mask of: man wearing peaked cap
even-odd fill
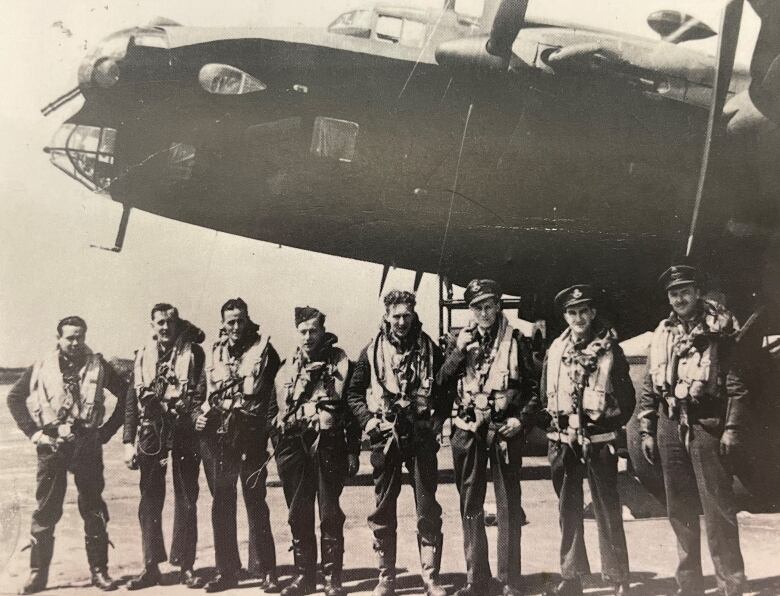
[[[691,266],[681,265],[676,265],[670,267],[659,276],[658,283],[667,291],[673,288],[682,286],[698,284],[699,280],[697,270]]]
[[[566,330],[554,340],[545,356],[539,394],[539,409],[547,422],[548,450],[553,486],[559,498],[561,537],[560,559],[562,582],[547,593],[562,596],[579,596],[582,592],[581,576],[590,572],[584,537],[583,516],[583,479],[588,478],[599,537],[602,575],[615,585],[615,594],[622,596],[629,592],[629,562],[617,485],[617,458],[614,447],[622,428],[634,412],[635,392],[629,374],[629,365],[618,343],[615,332],[600,321],[593,305],[594,291],[590,285],[580,284],[564,289],[556,295],[554,302],[567,324]]]
[[[746,583],[728,458],[740,449],[748,411],[749,395],[734,361],[734,334],[738,327],[735,317],[718,303],[703,299],[696,270],[688,266],[676,265],[663,272],[658,283],[666,292],[672,311],[657,327],[651,340],[647,372],[639,402],[638,414],[644,456],[653,464],[656,440],[663,470],[668,516],[678,542],[679,562],[676,573],[679,595],[696,596],[703,594],[700,542],[700,525],[697,501],[701,502],[710,550],[720,591],[726,596],[742,595]]]
[[[345,596],[341,575],[343,565],[345,517],[339,502],[346,478],[358,472],[361,428],[347,406],[346,393],[352,366],[345,352],[335,345],[339,339],[325,329],[325,315],[317,309],[307,306],[295,308],[294,315],[298,346],[290,357],[283,362],[275,380],[275,396],[279,413],[274,425],[279,436],[275,453],[278,471],[288,508],[288,520],[292,536],[292,547],[296,571],[294,579],[282,592],[282,596],[298,596],[316,591],[317,547],[315,533],[315,499],[318,504],[321,537],[320,542],[321,566],[325,580],[323,591],[326,596]]]
[[[278,591],[275,549],[266,497],[268,422],[276,413],[276,402],[273,396],[273,383],[280,364],[279,357],[269,338],[249,316],[247,303],[239,297],[225,302],[221,308],[221,329],[219,339],[212,345],[206,370],[208,396],[197,403],[195,409],[195,427],[198,433],[208,485],[213,498],[211,514],[217,575],[205,585],[206,592],[219,592],[236,587],[241,566],[236,529],[237,503],[237,483],[241,485],[248,523],[248,570],[251,575],[260,579],[260,588],[266,592]]]
[[[521,534],[524,515],[521,504],[520,472],[525,429],[532,425],[533,419],[526,407],[531,401],[536,389],[528,341],[509,322],[501,310],[501,289],[494,280],[474,279],[465,287],[464,298],[471,312],[472,321],[456,335],[449,337],[445,360],[437,377],[438,385],[452,388],[451,394],[456,394],[457,415],[453,422],[451,441],[456,483],[459,493],[467,574],[467,582],[455,596],[479,596],[490,593],[492,574],[490,567],[483,509],[487,483],[487,468],[490,464],[496,497],[497,545],[497,574],[505,596],[519,595],[521,588]]]
[[[497,282],[489,279],[474,279],[469,283],[464,292],[464,301],[470,306],[474,303],[490,298],[497,300],[501,299],[502,293],[500,287]]]
[[[554,298],[554,302],[558,310],[563,311],[570,307],[593,302],[594,294],[592,286],[585,284],[578,284],[565,289],[559,292]]]

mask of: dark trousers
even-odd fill
[[[568,444],[550,441],[548,454],[553,485],[559,500],[559,520],[561,531],[560,563],[562,578],[573,579],[590,572],[584,537],[583,510],[583,480],[588,479],[598,532],[603,577],[616,583],[626,582],[629,578],[629,564],[619,496],[617,489],[617,456],[611,452],[606,445],[594,446],[587,464],[581,461],[578,455]]]
[[[523,518],[520,477],[522,462],[522,439],[514,439],[507,442],[508,462],[504,462],[497,440],[488,445],[487,433],[488,427],[484,426],[475,433],[455,427],[451,439],[456,486],[459,492],[467,575],[467,582],[482,586],[491,579],[484,515],[484,505],[487,487],[487,467],[489,461],[491,469],[497,508],[497,547],[498,579],[505,584],[518,586],[521,576],[521,538]]]
[[[78,507],[84,523],[84,532],[88,543],[98,541],[102,544],[107,542],[106,528],[109,518],[107,507],[102,497],[104,486],[102,446],[97,430],[88,430],[76,437],[72,443],[63,444],[55,452],[50,446],[42,445],[37,446],[37,484],[36,491],[37,509],[32,513],[31,535],[38,542],[43,543],[50,542],[54,534],[55,527],[62,515],[64,497],[66,492],[68,471],[72,472],[78,492]],[[104,548],[92,553],[88,547],[88,559],[91,567],[104,567],[108,564]]]
[[[240,478],[248,524],[248,571],[256,576],[275,571],[276,565],[275,545],[272,534],[269,509],[266,500],[267,458],[267,438],[264,432],[244,433],[235,441],[227,441],[227,435],[217,435],[216,429],[208,428],[201,436],[201,449],[208,486],[213,497],[211,515],[217,569],[224,573],[236,573],[241,567],[237,537],[237,483]]]
[[[175,500],[170,562],[185,569],[192,568],[194,564],[197,539],[197,501],[199,490],[198,478],[200,469],[200,457],[197,452],[194,431],[187,422],[173,430],[172,445],[170,449],[163,439],[162,443],[151,428],[141,426],[138,443],[138,463],[140,470],[140,499],[138,515],[141,528],[144,562],[147,567],[167,560],[162,530],[162,512],[165,498],[167,465],[169,453],[171,457]]]
[[[397,525],[397,499],[400,493],[402,478],[402,466],[405,464],[410,473],[409,479],[413,490],[416,509],[418,543],[427,546],[434,546],[440,544],[442,523],[441,516],[442,510],[436,499],[436,494],[438,479],[438,464],[437,459],[438,443],[431,430],[420,430],[400,446],[394,440],[386,454],[384,443],[373,447],[371,455],[376,508],[368,517],[368,523],[375,536],[375,548],[380,551],[392,550],[390,560],[394,560]]]
[[[347,455],[343,429],[335,429],[331,431],[321,431],[316,449],[312,449],[319,433],[283,433],[276,450],[277,467],[288,507],[288,518],[294,545],[298,545],[303,558],[302,564],[310,570],[316,565],[317,553],[315,530],[315,498],[317,499],[320,520],[322,565],[325,572],[339,571],[342,567],[344,543],[343,528],[345,517],[339,503],[346,475]]]
[[[724,466],[719,453],[719,437],[709,433],[700,424],[693,424],[689,453],[680,439],[678,422],[661,413],[658,423],[658,446],[663,469],[668,517],[677,538],[679,561],[676,576],[679,587],[687,589],[701,589],[702,578],[699,509],[703,510],[707,539],[719,587],[724,590],[737,591],[743,588],[746,581],[739,540],[739,534],[731,475]]]

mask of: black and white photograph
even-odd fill
[[[76,595],[126,591],[169,596],[204,593],[348,596],[780,596],[780,0],[24,0],[4,0],[0,56],[5,88],[0,107],[0,594]]]

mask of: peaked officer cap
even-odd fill
[[[559,310],[563,311],[570,307],[578,305],[592,302],[594,297],[594,291],[592,286],[587,284],[577,284],[561,291],[554,297],[554,304]]]
[[[500,286],[496,281],[488,279],[473,279],[467,286],[464,293],[464,299],[467,305],[470,306],[485,299],[490,298],[501,299],[502,293]]]
[[[690,266],[684,265],[674,265],[666,270],[658,279],[658,283],[667,291],[675,287],[698,283],[698,273],[696,269]]]

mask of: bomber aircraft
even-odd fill
[[[562,286],[590,279],[612,298],[604,307],[624,338],[651,329],[660,316],[655,274],[679,259],[716,267],[719,277],[710,280],[743,318],[760,310],[766,245],[777,229],[777,172],[757,171],[749,146],[723,141],[722,104],[749,84],[748,70],[733,61],[743,1],[727,0],[719,30],[680,10],[652,10],[645,35],[626,34],[558,18],[535,17],[526,0],[446,0],[437,8],[382,2],[339,14],[325,30],[190,27],[164,20],[110,34],[87,55],[78,69],[78,86],[44,108],[47,115],[81,94],[84,105],[64,123],[47,148],[52,164],[93,190],[125,206],[115,249],[120,250],[132,208],[205,227],[289,246],[437,274],[460,285],[476,275],[496,278],[510,294],[521,296],[523,319],[555,321],[551,298]],[[695,41],[715,37],[716,54],[702,53]],[[754,333],[758,341],[774,329]]]

